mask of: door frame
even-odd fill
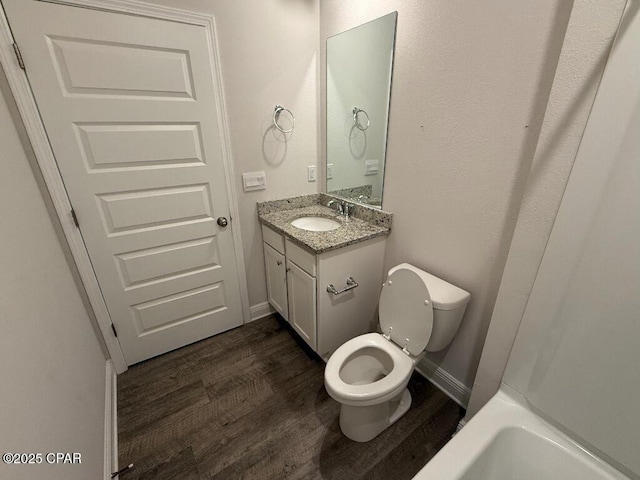
[[[117,373],[122,373],[128,368],[120,345],[112,330],[112,322],[80,231],[75,225],[71,212],[72,207],[60,173],[25,72],[19,65],[13,47],[14,41],[4,9],[0,7],[0,63],[3,67],[12,93],[56,212],[107,349]],[[216,112],[220,129],[223,164],[225,171],[230,218],[235,221],[239,217],[232,159],[223,85],[219,64],[220,57],[217,40],[214,16],[167,7],[153,5],[135,0],[38,0],[58,4],[183,23],[204,27],[207,33],[209,54],[211,62],[214,94],[216,98]],[[239,222],[231,222],[244,324],[251,320],[244,257]]]

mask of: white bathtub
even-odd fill
[[[415,476],[413,480],[536,480],[545,479],[568,480],[629,480],[628,478],[581,447],[570,438],[536,415],[501,389],[454,438]]]

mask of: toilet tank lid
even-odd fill
[[[387,275],[390,275],[398,269],[408,269],[413,271],[421,277],[427,286],[431,297],[432,304],[434,309],[443,310],[452,310],[466,305],[470,299],[470,293],[452,284],[418,268],[408,263],[402,263],[390,269]]]

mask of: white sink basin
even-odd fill
[[[295,219],[296,220],[291,221],[291,225],[295,227],[303,230],[320,232],[321,231],[329,231],[334,230],[340,227],[341,223],[335,220],[329,218],[314,216],[308,216]]]

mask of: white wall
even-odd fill
[[[533,155],[567,21],[571,10],[571,2],[556,0],[517,3],[510,0],[487,0],[467,2],[407,0],[359,2],[355,0],[324,0],[320,8],[320,40],[391,11],[398,10],[398,20],[383,208],[394,213],[393,229],[388,244],[385,263],[388,267],[406,260],[471,292],[472,298],[459,332],[449,349],[428,357],[467,389],[471,387],[496,297],[526,178]]]
[[[318,0],[281,0],[275,1],[253,0],[234,1],[222,0],[151,0],[150,3],[215,15],[226,106],[230,126],[231,146],[240,214],[239,220],[243,241],[250,305],[255,305],[267,300],[261,235],[257,218],[256,202],[318,192],[318,183],[307,183],[307,166],[318,164],[317,78],[318,38]],[[275,104],[280,104],[295,113],[295,131],[285,137],[274,130],[271,123]],[[267,190],[243,193],[240,174],[253,171],[267,171]]]
[[[466,419],[470,419],[489,399],[498,390],[510,351],[532,287],[582,136],[621,15],[626,0],[610,0],[599,2],[587,0],[575,0],[534,159],[491,321],[474,384]]]
[[[0,69],[0,226],[0,315],[2,330],[0,342],[0,444],[2,452],[78,452],[82,454],[82,465],[6,465],[0,462],[0,478],[14,480],[39,478],[92,479],[102,478],[104,457],[105,359],[80,296],[13,122],[7,101],[15,111],[4,75]]]
[[[638,414],[640,349],[640,211],[639,207],[640,163],[640,64],[638,56],[640,41],[640,3],[630,2],[604,73],[566,189],[513,348],[504,377],[504,382],[524,395],[536,411],[576,437],[588,448],[612,463],[631,478],[640,479],[640,418]]]

